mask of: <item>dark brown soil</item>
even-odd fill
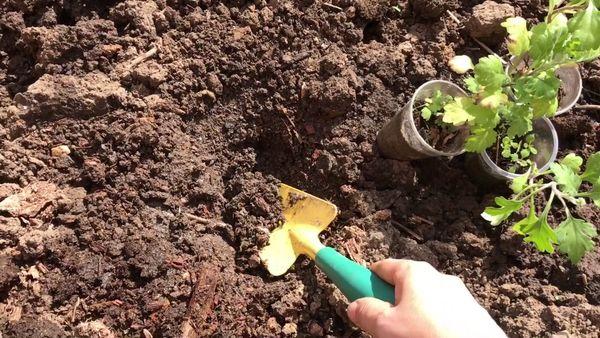
[[[434,78],[453,79],[445,64],[455,53],[484,54],[443,11],[438,19],[422,19],[415,4],[400,3],[400,13],[387,1],[331,1],[342,10],[314,1],[255,1],[169,0],[135,1],[5,0],[0,3],[0,326],[2,337],[125,336],[131,337],[262,336],[361,336],[345,317],[346,300],[307,259],[300,259],[286,275],[274,279],[261,267],[257,253],[280,218],[276,183],[285,182],[336,203],[342,212],[323,237],[325,243],[360,262],[372,262],[389,256],[426,260],[444,272],[460,275],[474,294],[510,336],[534,337],[564,330],[580,336],[597,337],[600,330],[600,250],[599,246],[576,268],[559,255],[539,255],[516,235],[489,227],[478,215],[498,192],[474,185],[464,170],[464,158],[404,162],[380,158],[373,141],[377,132],[422,82]],[[564,151],[575,150],[584,157],[599,149],[598,113],[583,110],[555,119]],[[588,90],[600,93],[598,63],[583,68]],[[445,6],[466,22],[475,2],[447,2]],[[598,226],[600,212],[595,206],[579,210]],[[516,2],[517,12],[538,13],[531,2]],[[598,103],[600,96],[585,91],[581,102]],[[417,240],[398,224],[419,235]]]

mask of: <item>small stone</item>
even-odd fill
[[[288,336],[296,336],[297,334],[297,325],[294,323],[286,323],[283,327],[281,332]]]
[[[40,273],[36,267],[37,266],[31,266],[29,270],[28,269],[28,273],[32,278],[32,279],[36,280],[40,278]]]
[[[223,86],[217,75],[213,73],[210,73],[207,78],[207,84],[210,90],[216,94],[221,95],[223,91]]]
[[[59,145],[61,146],[54,147],[51,149],[51,153],[52,157],[63,158],[63,157],[67,157],[71,152],[69,147],[65,145]]]

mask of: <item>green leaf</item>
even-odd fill
[[[551,170],[554,175],[554,179],[558,184],[562,192],[571,195],[576,195],[582,182],[581,177],[575,173],[571,167],[562,164],[556,163],[552,163],[550,167]]]
[[[444,108],[443,122],[457,126],[463,125],[474,118],[467,110],[475,104],[472,101],[472,100],[466,97],[456,97],[453,101],[445,105]]]
[[[508,99],[507,95],[501,92],[496,92],[492,94],[483,98],[480,102],[481,106],[491,109],[495,109],[502,104],[508,103]]]
[[[432,115],[432,111],[427,107],[424,107],[421,111],[421,117],[428,122]]]
[[[512,111],[511,114],[506,117],[506,119],[509,123],[509,127],[507,133],[508,137],[512,139],[517,136],[522,136],[526,134],[532,130],[532,115],[530,111],[525,106],[517,107],[515,106]]]
[[[524,53],[528,51],[530,46],[529,33],[527,29],[527,23],[525,19],[521,17],[511,17],[501,24],[504,28],[505,27],[508,33],[508,48],[510,53],[515,56],[520,56]]]
[[[589,56],[590,53],[594,54],[594,52],[600,50],[600,29],[600,14],[593,1],[589,1],[586,10],[578,12],[568,23],[568,27],[569,31],[572,35],[572,39],[576,41],[575,50],[577,54],[581,54],[579,58],[583,55]]]
[[[542,213],[541,218],[537,219],[534,213],[533,216],[528,223],[521,226],[521,231],[525,236],[524,241],[534,244],[537,250],[544,252],[553,253],[554,249],[553,244],[557,244],[557,237],[553,229],[549,225],[547,221],[547,213]],[[535,222],[530,221],[535,219]]]
[[[583,163],[583,159],[579,156],[573,153],[570,153],[562,159],[559,163],[568,167],[575,173],[579,173],[580,172],[580,168]]]
[[[478,84],[474,77],[468,77],[466,78],[465,78],[464,82],[466,86],[468,91],[472,93],[478,93],[481,89],[479,83]]]
[[[533,62],[533,67],[535,68],[542,64],[542,63],[553,59],[555,55],[564,54],[569,34],[567,23],[568,21],[565,15],[561,14],[557,14],[550,23],[541,23],[534,26],[531,30],[529,54]]]
[[[529,172],[525,174],[515,178],[511,181],[510,186],[511,190],[516,194],[517,194],[521,192],[528,186],[527,182],[529,178]]]
[[[531,106],[533,111],[533,118],[550,117],[554,116],[558,108],[558,99],[559,98],[555,97],[551,99],[544,98],[540,99],[534,99],[529,102]]]
[[[585,254],[588,251],[592,250],[594,246],[593,238],[597,236],[597,232],[594,226],[586,221],[569,216],[566,220],[559,224],[556,230],[556,234],[558,241],[560,251],[567,254],[570,260],[573,264],[577,264]]]
[[[582,175],[582,179],[591,183],[594,184],[600,181],[600,152],[596,152],[589,157],[587,162],[585,171]]]
[[[503,197],[496,197],[495,202],[499,207],[487,207],[481,215],[485,220],[489,221],[491,225],[495,226],[500,224],[501,222],[505,220],[516,211],[517,211],[523,206],[523,202],[519,201],[509,200]]]
[[[538,218],[536,215],[535,210],[532,206],[527,216],[523,219],[513,225],[512,229],[516,232],[521,235],[526,235],[526,234],[525,230],[530,228],[534,226],[538,220]]]
[[[500,58],[496,56],[492,55],[486,57],[482,57],[474,68],[475,80],[482,86],[484,86],[486,91],[495,91],[501,89],[503,84],[508,80],[506,75]]]
[[[491,146],[496,142],[497,133],[492,129],[487,128],[483,127],[479,127],[472,129],[471,134],[467,139],[465,145],[465,150],[469,152],[475,152],[480,153],[484,151]]]
[[[595,184],[591,192],[589,193],[591,193],[590,197],[593,202],[596,206],[600,207],[600,183],[596,183],[598,184]]]
[[[549,100],[556,97],[561,83],[557,76],[552,72],[545,72],[535,77],[523,77],[517,80],[519,87],[523,89],[529,95],[533,98],[542,99],[547,99]]]
[[[596,206],[600,207],[600,183],[596,183],[598,184],[594,184],[594,188],[590,192],[590,197]]]

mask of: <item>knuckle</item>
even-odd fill
[[[382,327],[385,323],[387,320],[387,311],[382,311],[378,313],[375,318],[375,323],[376,327]]]

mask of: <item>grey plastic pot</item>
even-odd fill
[[[540,171],[544,171],[548,169],[551,163],[552,163],[556,160],[558,149],[558,138],[556,130],[549,119],[545,118],[542,118],[537,120],[533,121],[533,131],[535,135],[534,147],[536,148],[538,152],[533,159]],[[486,151],[478,154],[480,168],[488,175],[498,180],[507,181],[523,175],[509,172],[500,167],[490,158]]]
[[[582,79],[580,74],[578,64],[560,67],[555,72],[556,76],[560,79],[561,83],[562,96],[559,99],[557,111],[555,116],[562,114],[568,111],[577,103],[582,91]],[[515,57],[511,57],[511,62],[506,68],[506,73],[509,74],[512,70],[511,66],[513,61],[515,61]],[[514,68],[518,69],[526,61],[522,61],[520,65]]]
[[[445,156],[449,157],[458,155],[464,152],[464,143],[468,135],[468,129],[461,130],[460,133],[453,141],[446,151],[437,150],[427,143],[419,133],[414,120],[414,107],[433,95],[435,91],[439,90],[443,93],[453,96],[466,96],[466,93],[459,87],[451,82],[440,80],[433,80],[425,83],[416,90],[410,100],[377,134],[377,143],[380,151],[384,157],[402,160],[420,159],[431,157]]]

